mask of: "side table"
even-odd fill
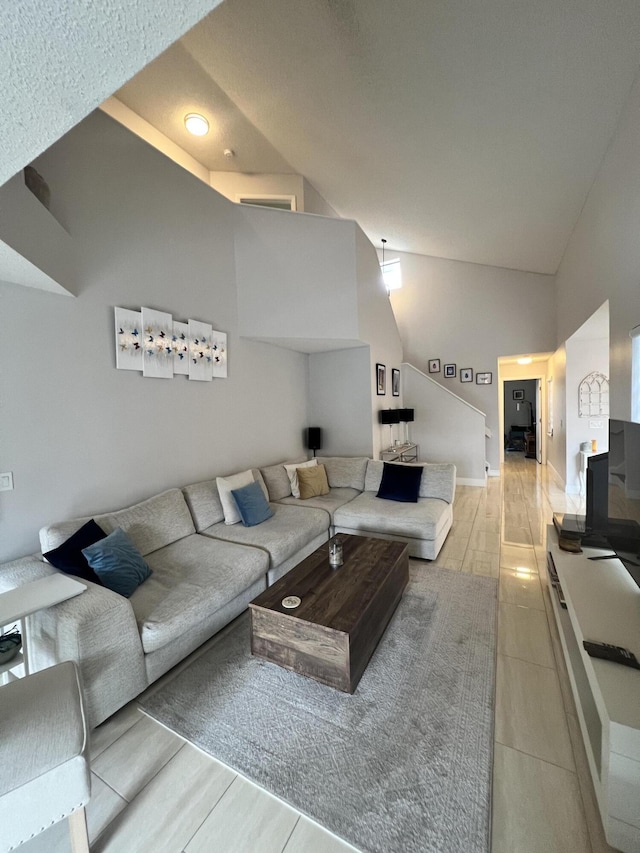
[[[418,458],[418,444],[406,443],[401,445],[397,445],[388,449],[381,451],[380,456],[381,460],[389,462],[393,461],[410,462],[416,462]]]
[[[55,573],[0,594],[0,627],[7,627],[19,621],[22,638],[22,653],[0,666],[0,677],[6,673],[10,679],[13,675],[10,671],[22,663],[26,674],[30,673],[29,668],[26,629],[26,617],[34,613],[79,595],[86,590],[86,585],[64,574]]]

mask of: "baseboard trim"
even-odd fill
[[[456,485],[465,486],[475,486],[486,487],[486,479],[463,478],[457,477],[456,480]]]
[[[491,477],[500,477],[500,470],[498,469],[489,469],[488,472],[488,476]]]

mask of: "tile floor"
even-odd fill
[[[611,850],[604,839],[545,581],[545,529],[553,511],[580,509],[554,483],[546,468],[520,454],[509,454],[501,478],[491,479],[486,489],[459,486],[454,507],[454,525],[435,565],[499,579],[498,651],[493,796],[492,853],[602,853]],[[144,715],[133,702],[92,733],[93,796],[87,811],[93,853],[337,853],[353,848]],[[67,826],[63,822],[20,848],[25,853],[69,853]]]

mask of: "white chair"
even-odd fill
[[[88,735],[79,678],[75,663],[65,662],[13,681],[0,688],[0,853],[7,853],[59,821],[69,818],[72,853],[89,853],[85,811],[90,795],[90,772],[88,758]]]

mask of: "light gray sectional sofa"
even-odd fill
[[[127,598],[89,581],[83,594],[29,617],[29,655],[34,670],[72,659],[80,668],[90,726],[98,725],[245,610],[250,601],[338,531],[407,541],[411,555],[435,559],[451,525],[456,466],[424,463],[418,503],[400,503],[376,498],[384,463],[364,458],[318,457],[326,469],[330,494],[304,500],[293,498],[284,463],[251,471],[267,491],[273,516],[255,527],[224,524],[224,514],[215,479],[164,492],[123,510],[92,516],[106,534],[121,527],[129,536],[154,573]],[[0,592],[57,571],[37,554],[0,566]],[[43,554],[63,543],[88,520],[87,516],[47,526],[39,532]]]

